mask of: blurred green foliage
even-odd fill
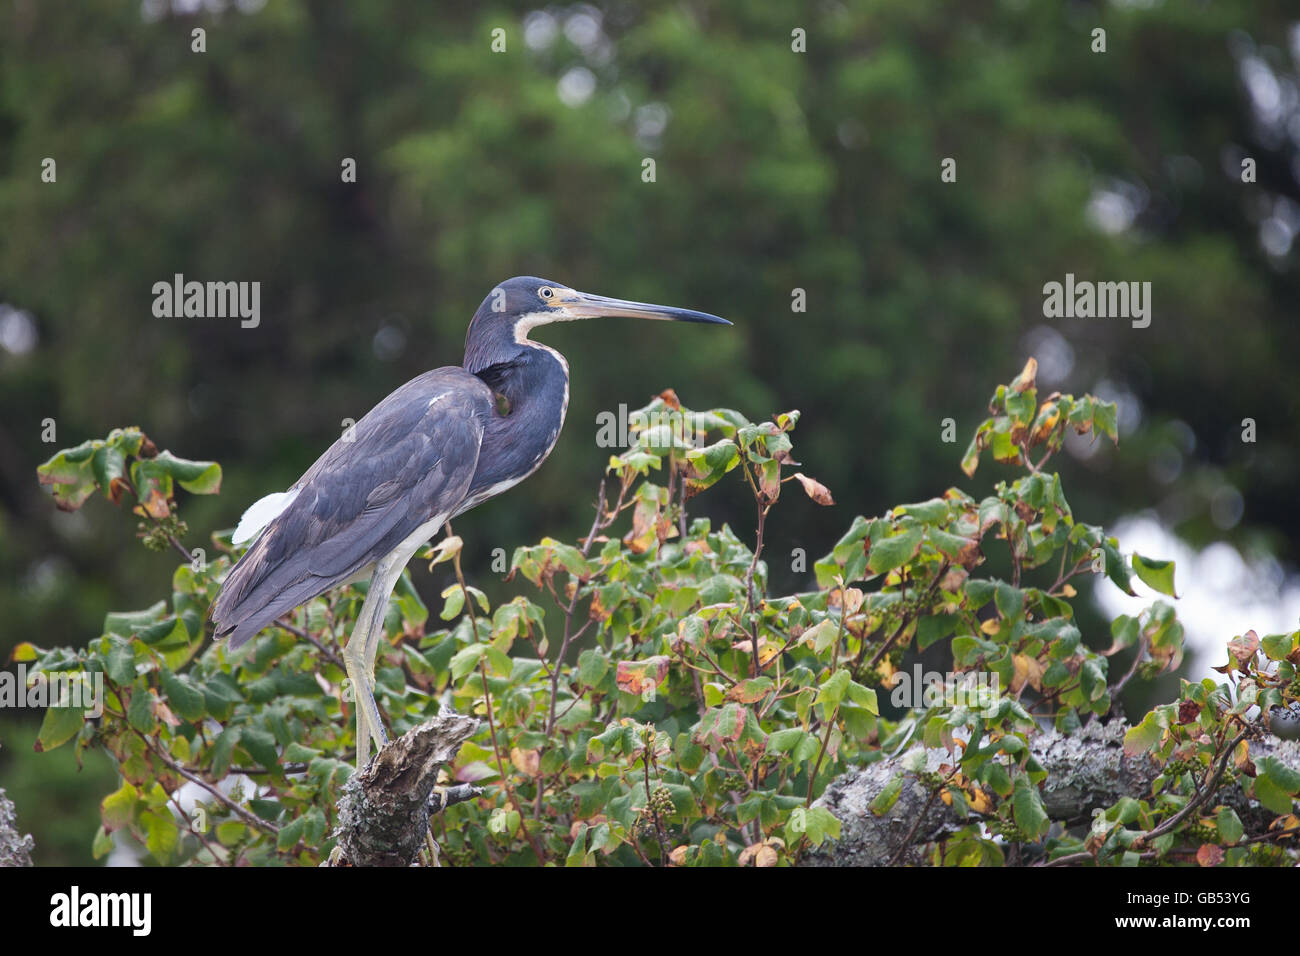
[[[1154,5],[886,0],[858,4],[707,2],[550,7],[547,22],[528,4],[341,4],[288,0],[181,15],[165,0],[60,4],[5,0],[0,22],[0,302],[31,314],[39,337],[33,350],[0,354],[0,655],[24,638],[69,645],[97,631],[108,609],[145,604],[171,570],[170,558],[122,546],[136,519],[109,509],[57,514],[30,478],[50,453],[121,424],[137,424],[164,446],[195,448],[227,465],[224,494],[187,508],[194,545],[234,521],[242,504],[291,483],[340,431],[399,383],[429,367],[457,362],[469,314],[495,283],[516,273],[549,276],[580,289],[706,309],[737,322],[730,335],[703,338],[644,322],[547,330],[574,370],[569,426],[551,462],[518,491],[457,521],[469,568],[486,569],[492,549],[582,530],[601,458],[593,453],[596,412],[676,386],[702,404],[801,409],[811,424],[800,446],[847,513],[871,513],[943,481],[954,451],[940,436],[947,416],[966,432],[996,356],[1029,353],[1035,330],[1049,325],[1074,351],[1063,379],[1042,384],[1082,392],[1106,383],[1142,404],[1122,460],[1108,451],[1063,466],[1078,508],[1103,520],[1153,503],[1195,544],[1222,536],[1295,562],[1300,530],[1300,418],[1285,356],[1298,352],[1296,252],[1266,253],[1260,231],[1300,199],[1296,178],[1294,11],[1279,0]],[[1152,281],[1155,320],[1143,331],[1116,320],[1043,320],[1042,285],[1065,276]],[[262,282],[262,323],[153,317],[151,286],[174,276]],[[773,517],[769,547],[818,554],[843,530],[841,512],[805,503]],[[1109,233],[1086,214],[1098,194],[1126,196],[1133,220]],[[1226,530],[1212,522],[1209,501],[1228,483],[1244,496],[1244,519]],[[1270,113],[1247,94],[1246,66],[1279,84],[1281,105]],[[588,70],[595,90],[574,106],[557,94],[573,70]],[[723,503],[716,519],[752,531],[748,510]],[[788,562],[772,562],[773,579],[787,590],[803,584]],[[15,772],[9,753],[32,739],[5,735],[0,780]],[[1241,183],[1240,157],[1257,159],[1258,183]],[[1258,444],[1240,442],[1242,418],[1259,422]],[[1159,484],[1151,471],[1173,456],[1176,478]],[[957,158],[957,182],[940,182],[942,158]],[[207,53],[190,52],[193,28],[207,30]],[[1090,31],[1107,29],[1107,52],[1092,53]],[[793,28],[807,30],[807,53],[791,52]],[[356,158],[357,182],[340,181],[343,158]],[[41,182],[44,158],[57,160],[57,183]],[[492,29],[506,30],[507,52],[491,52]],[[807,291],[807,312],[790,311],[794,288]],[[656,182],[641,181],[643,158],[656,159]]]

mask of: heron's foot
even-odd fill
[[[352,688],[353,703],[356,709],[356,757],[358,770],[363,769],[369,760],[371,742],[375,742],[376,750],[389,743],[374,695],[370,677],[363,664],[345,650],[344,661]]]
[[[433,835],[432,828],[426,834],[426,850],[428,854],[428,861],[426,865],[434,867],[440,867],[440,849]]]

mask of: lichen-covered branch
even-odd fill
[[[841,839],[826,843],[806,855],[801,864],[813,866],[883,866],[895,857],[907,863],[925,843],[946,837],[979,817],[963,818],[952,807],[931,798],[931,792],[902,768],[901,754],[834,779],[814,805],[827,808],[841,821]],[[1118,719],[1105,724],[1091,723],[1073,735],[1050,731],[1031,736],[1030,749],[1049,774],[1040,795],[1049,818],[1071,827],[1089,823],[1094,809],[1109,807],[1124,795],[1147,800],[1160,767],[1146,754],[1126,758],[1122,742],[1129,725]],[[1263,829],[1274,815],[1247,798],[1238,785],[1224,786],[1214,801],[1234,808],[1247,828]],[[1251,757],[1256,760],[1270,754],[1292,767],[1300,770],[1300,749],[1295,741],[1281,741],[1269,736],[1251,743]],[[868,808],[872,801],[900,773],[905,776],[902,792],[890,810],[879,817]],[[933,772],[952,759],[944,750],[926,752],[926,771]],[[906,841],[910,846],[900,855]]]
[[[30,835],[24,835],[18,830],[14,805],[6,796],[4,790],[0,788],[0,867],[33,866],[31,855],[35,843]]]

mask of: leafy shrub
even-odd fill
[[[548,539],[515,551],[509,576],[521,593],[496,608],[460,574],[458,537],[449,536],[421,557],[454,563],[458,582],[444,591],[436,623],[405,573],[390,604],[375,693],[393,732],[402,734],[446,705],[484,719],[451,768],[456,779],[486,786],[486,796],[445,810],[438,825],[442,852],[456,864],[779,865],[840,834],[840,821],[813,801],[836,775],[889,754],[944,747],[951,756],[942,773],[924,773],[924,759],[903,763],[937,797],[970,813],[971,823],[933,857],[945,863],[1001,863],[1007,846],[1030,843],[1066,862],[1137,862],[1208,844],[1239,862],[1280,860],[1275,844],[1297,825],[1290,808],[1300,777],[1276,760],[1249,769],[1250,707],[1293,701],[1300,634],[1272,637],[1236,645],[1227,684],[1185,683],[1179,702],[1159,707],[1131,730],[1125,744],[1166,764],[1153,794],[1126,798],[1079,833],[1052,827],[1039,794],[1047,773],[1031,754],[1030,737],[1047,724],[1067,733],[1105,715],[1125,682],[1179,666],[1183,629],[1166,601],[1114,622],[1112,647],[1099,653],[1084,642],[1071,607],[1078,575],[1103,574],[1131,594],[1133,576],[1172,596],[1174,565],[1123,553],[1101,528],[1075,519],[1057,474],[1046,469],[1068,430],[1116,441],[1116,406],[1088,396],[1037,395],[1033,359],[1015,381],[997,389],[961,465],[972,477],[983,451],[1025,472],[979,499],[959,489],[870,518],[859,517],[815,567],[815,589],[785,596],[769,595],[763,542],[767,516],[792,487],[829,506],[830,491],[795,468],[792,443],[798,411],[755,424],[731,409],[691,413],[668,391],[632,417],[633,446],[610,459],[590,532],[576,545]],[[352,771],[354,723],[340,648],[364,597],[365,585],[346,587],[308,603],[235,653],[206,639],[203,618],[235,556],[227,531],[213,536],[214,560],[183,546],[173,487],[214,494],[221,483],[219,466],[158,453],[138,430],[128,429],[57,455],[39,470],[61,507],[78,508],[97,488],[114,502],[133,497],[146,543],[186,554],[173,576],[171,601],[107,617],[103,634],[82,650],[21,645],[15,655],[40,670],[103,673],[108,691],[103,719],[86,721],[79,709],[51,707],[37,746],[103,747],[118,763],[121,787],[105,797],[95,853],[103,856],[121,830],[133,833],[159,862],[316,864],[330,851],[339,790]],[[954,671],[991,678],[966,695],[954,686],[896,719],[881,718],[878,696],[898,689],[905,652],[946,644]],[[687,511],[687,504],[731,473],[758,515],[755,547]],[[1277,838],[1246,841],[1236,814],[1210,803],[1234,773],[1279,820]],[[986,549],[1006,549],[1011,580],[980,577]],[[871,808],[886,813],[904,785],[900,774]],[[1134,652],[1133,666],[1117,677],[1107,665],[1118,651]],[[192,810],[177,795],[186,782],[202,797]],[[555,605],[562,626],[547,634],[546,604]]]

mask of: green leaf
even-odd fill
[[[95,485],[94,471],[91,459],[96,447],[96,443],[88,441],[75,448],[62,450],[37,468],[38,481],[49,488],[57,506],[62,510],[71,511],[77,510],[94,493]]]
[[[166,809],[152,809],[141,812],[140,821],[145,833],[145,845],[151,856],[160,863],[169,863],[179,843],[179,834],[177,825],[170,811]]]
[[[1296,771],[1276,757],[1270,755],[1260,758],[1256,763],[1257,770],[1260,776],[1266,777],[1278,786],[1285,793],[1293,795],[1300,791],[1300,771]]]
[[[868,566],[873,573],[885,573],[902,565],[911,559],[916,552],[924,535],[924,527],[915,526],[905,531],[872,543],[868,558]]]
[[[236,705],[243,703],[244,699],[242,689],[228,673],[218,673],[204,683],[203,688],[206,710],[219,720],[228,719]]]
[[[1300,631],[1287,634],[1276,634],[1263,637],[1260,642],[1261,648],[1269,659],[1276,661],[1284,660],[1291,653],[1295,646],[1297,637],[1300,637]]]
[[[766,746],[766,752],[770,754],[783,754],[793,749],[808,732],[796,726],[775,731],[768,735]]]
[[[43,752],[57,748],[68,741],[79,732],[85,722],[84,709],[73,707],[51,707],[47,708],[37,735],[36,750]]]
[[[92,857],[97,860],[104,858],[114,849],[115,842],[111,834],[102,826],[97,831],[92,844]]]
[[[904,775],[896,772],[891,778],[884,788],[870,801],[868,807],[875,816],[883,816],[891,810],[901,794],[905,780]]]
[[[1254,792],[1255,798],[1269,810],[1277,814],[1286,814],[1292,812],[1292,795],[1279,786],[1271,777],[1261,774],[1255,780]]]
[[[1222,807],[1216,817],[1216,825],[1220,836],[1227,844],[1236,844],[1244,834],[1244,827],[1234,810],[1228,807]]]
[[[1161,561],[1146,558],[1134,552],[1131,559],[1132,566],[1137,575],[1144,583],[1163,594],[1176,598],[1174,583],[1175,562],[1171,560]]]
[[[1132,571],[1126,563],[1112,539],[1103,539],[1098,546],[1102,550],[1104,561],[1104,571],[1113,583],[1127,594],[1131,596],[1136,596],[1131,584]]]
[[[578,678],[584,686],[593,687],[597,686],[609,671],[610,662],[608,657],[603,650],[587,649],[580,654],[578,660]]]
[[[110,635],[106,638],[110,643],[108,651],[104,658],[105,662],[105,671],[110,680],[121,687],[132,684],[136,677],[134,648],[131,641],[114,635]]]
[[[304,838],[307,825],[306,816],[299,816],[282,826],[277,835],[277,849],[281,851],[291,850],[298,842]]]
[[[291,741],[285,748],[283,759],[287,762],[309,762],[323,754],[321,750],[308,747],[298,741]]]
[[[803,831],[813,846],[819,846],[828,839],[838,839],[841,831],[840,821],[827,809],[823,807],[813,807],[802,811]],[[791,825],[796,819],[792,817]],[[795,833],[799,832],[796,827]]]
[[[109,831],[120,829],[131,825],[139,797],[139,793],[135,786],[124,780],[119,789],[105,797],[101,803],[101,818],[105,828]]]
[[[479,643],[475,643],[467,646],[453,656],[451,660],[452,675],[454,680],[460,680],[474,670],[480,658],[486,653],[487,645]]]
[[[879,711],[876,691],[854,682],[850,682],[848,689],[848,695],[851,702],[856,705],[865,709],[873,715],[879,716]]]
[[[465,593],[457,582],[442,591],[441,595],[444,600],[444,607],[440,615],[441,619],[447,621],[451,620],[460,614],[463,608]]]
[[[152,706],[154,698],[152,693],[148,688],[136,686],[132,691],[127,711],[128,723],[136,730],[148,734],[154,731],[156,723]]]
[[[192,722],[200,720],[205,714],[204,695],[187,677],[176,675],[164,667],[160,673],[160,682],[172,709],[184,719]]]
[[[839,668],[821,684],[816,703],[823,704],[828,711],[838,707],[849,687],[851,680],[849,671],[845,668]]]
[[[1030,781],[1026,774],[1020,774],[1015,777],[1013,795],[1013,812],[1015,823],[1030,839],[1035,841],[1047,832],[1050,822],[1041,800],[1038,790]]]
[[[166,451],[162,451],[152,460],[156,466],[172,476],[185,490],[195,494],[205,495],[219,493],[223,473],[218,463],[207,461],[195,461],[179,458]]]
[[[245,726],[240,737],[240,744],[261,767],[270,770],[276,769],[279,764],[279,757],[275,739],[272,734],[259,728]]]
[[[899,505],[893,509],[893,515],[897,517],[905,515],[912,517],[923,524],[932,525],[939,525],[948,519],[950,512],[949,502],[942,498],[936,498],[920,503]]]

